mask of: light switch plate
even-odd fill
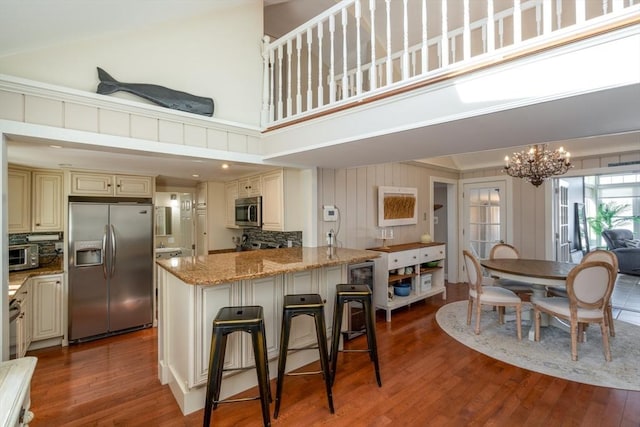
[[[333,222],[337,221],[337,209],[332,205],[324,205],[323,208],[323,220],[329,222]]]

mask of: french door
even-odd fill
[[[491,248],[497,243],[506,241],[507,237],[506,192],[506,184],[504,180],[463,184],[463,204],[463,248],[471,251],[478,259],[488,259]]]
[[[555,235],[556,257],[556,261],[563,262],[570,262],[571,260],[570,248],[571,242],[569,239],[569,195],[569,185],[567,181],[561,180],[555,180],[555,186],[554,190],[555,198],[555,222],[556,226]]]

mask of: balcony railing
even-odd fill
[[[306,119],[400,91],[421,82],[435,81],[463,70],[470,70],[483,64],[490,64],[521,52],[531,52],[554,43],[596,32],[600,29],[640,23],[640,0],[345,0],[277,40],[271,41],[265,36],[263,51],[264,79],[262,126],[272,128]]]

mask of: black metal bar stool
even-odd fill
[[[336,302],[334,308],[332,335],[331,362],[331,374],[332,372],[331,384],[333,385],[336,373],[342,322],[344,305],[352,301],[358,302],[362,304],[364,311],[366,332],[368,347],[367,349],[343,349],[342,352],[365,352],[369,353],[370,359],[374,364],[376,379],[379,386],[381,386],[375,329],[375,315],[372,302],[372,292],[368,285],[350,284],[338,284],[336,287]],[[350,333],[356,331],[344,331]]]
[[[213,322],[213,326],[204,414],[203,426],[210,426],[211,411],[217,408],[218,403],[225,403],[240,402],[261,399],[264,426],[270,426],[269,404],[271,400],[266,343],[263,309],[261,306],[236,306],[221,308]],[[224,360],[228,334],[235,332],[246,332],[250,334],[253,346],[258,385],[260,393],[257,397],[234,399],[219,400],[222,377],[224,371],[253,369],[253,367],[244,368],[224,369]]]
[[[281,399],[283,384],[285,375],[298,375],[323,374],[325,383],[330,412],[334,413],[331,385],[331,377],[329,369],[329,362],[325,320],[324,311],[324,303],[320,295],[316,294],[299,294],[297,295],[285,295],[284,300],[278,365],[277,388],[275,402],[274,418],[278,417]],[[292,319],[300,315],[308,315],[314,317],[316,329],[316,333],[318,345],[313,347],[289,348],[289,339]],[[300,350],[307,350],[309,349],[318,349],[320,357],[321,371],[311,371],[285,374],[286,361],[289,351]]]

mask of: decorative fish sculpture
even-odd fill
[[[105,71],[99,67],[97,67],[100,82],[97,89],[97,93],[102,94],[111,94],[118,91],[122,91],[127,92],[148,100],[161,106],[191,113],[203,115],[212,116],[214,109],[213,99],[196,96],[183,92],[170,89],[162,86],[150,84],[128,83],[122,83],[117,81]]]

